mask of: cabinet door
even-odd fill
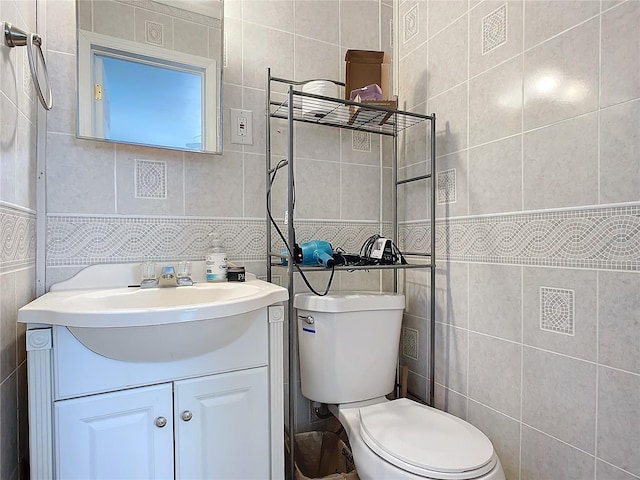
[[[176,478],[180,480],[205,479],[209,480],[254,479],[264,480],[269,478],[270,453],[269,442],[269,411],[266,367],[252,369],[175,382]]]
[[[173,428],[172,389],[171,384],[163,384],[55,402],[57,478],[61,480],[72,479],[92,480],[149,479],[173,479]]]

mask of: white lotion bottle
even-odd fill
[[[223,282],[227,280],[227,256],[218,233],[215,232],[210,234],[211,239],[211,246],[210,251],[206,258],[206,278],[207,282]]]

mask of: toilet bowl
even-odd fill
[[[505,480],[502,467],[490,441],[482,432],[470,424],[452,415],[404,398],[390,401],[384,397],[371,401],[329,407],[345,428],[351,447],[356,469],[361,480],[418,480],[437,479],[464,480],[468,479],[489,480]]]
[[[452,415],[405,398],[388,401],[385,396],[395,387],[395,373],[405,296],[399,294],[352,292],[319,297],[311,294],[297,294],[293,304],[297,310],[301,384],[302,394],[310,400],[325,403],[342,424],[348,436],[356,469],[361,480],[424,480],[428,479],[455,480],[505,480],[504,472],[491,442],[479,429]]]

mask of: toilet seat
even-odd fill
[[[479,477],[492,470],[497,462],[493,447],[490,441],[480,430],[468,423],[452,415],[407,399],[399,399],[392,401],[359,408],[360,426],[360,435],[366,445],[380,457],[399,468],[423,477],[437,479],[467,479]]]

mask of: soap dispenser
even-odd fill
[[[208,235],[211,237],[211,247],[206,259],[206,278],[207,282],[222,282],[227,280],[227,256],[221,240],[219,234],[215,232]]]

